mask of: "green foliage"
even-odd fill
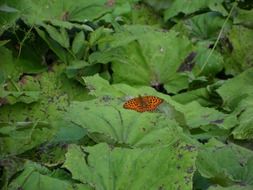
[[[106,36],[100,40],[99,46],[101,47],[101,53],[92,54],[92,60],[99,62],[112,62],[113,66],[112,68],[114,72],[113,76],[116,83],[120,83],[124,82],[133,85],[149,85],[164,84],[167,91],[171,93],[175,93],[182,89],[187,88],[188,84],[187,76],[186,76],[181,73],[176,73],[180,65],[192,49],[189,41],[185,38],[178,38],[176,33],[172,31],[168,32],[160,31],[154,28],[145,26],[136,25],[133,25],[120,29],[124,31],[120,31],[111,37]],[[123,41],[119,41],[122,36],[126,36]]]
[[[253,118],[253,68],[252,15],[253,7],[251,1],[213,0],[81,0],[74,1],[30,0],[2,0],[0,5],[0,186],[2,190],[66,189],[71,190],[172,190],[176,189],[191,190],[253,190]],[[154,108],[147,112],[136,112],[135,106]],[[155,97],[149,102],[141,96],[155,96],[161,101],[157,106]],[[131,99],[129,105],[134,109],[124,109],[124,104]]]
[[[188,147],[179,143],[175,145],[152,148],[143,149],[113,148],[113,149],[104,143],[91,147],[87,147],[83,150],[76,145],[72,145],[69,147],[69,151],[66,155],[66,160],[64,167],[71,171],[73,178],[89,185],[96,189],[130,189],[137,190],[141,188],[146,189],[157,189],[161,188],[168,189],[176,189],[179,187],[186,189],[191,189],[191,180],[194,169],[194,152],[193,147]],[[87,164],[84,157],[84,153],[88,154],[87,159]],[[170,180],[166,177],[172,173],[176,175],[171,175]]]
[[[253,31],[249,29],[242,26],[233,26],[232,30],[230,32],[230,42],[233,48],[233,49],[232,53],[228,55],[227,60],[225,66],[226,72],[233,75],[236,75],[245,70],[252,67],[252,62],[253,58],[252,53],[252,43],[249,43],[253,36],[252,32]]]
[[[170,19],[180,13],[189,14],[199,11],[202,9],[204,9],[208,8],[214,11],[218,11],[225,15],[226,15],[226,11],[222,5],[223,0],[205,0],[201,1],[195,0],[190,1],[186,0],[176,0],[173,2],[171,2],[171,4],[168,9],[164,12],[164,18],[165,20]]]
[[[60,171],[52,172],[46,168],[40,165],[33,163],[29,163],[29,162],[25,165],[24,169],[25,168],[22,172],[8,187],[8,189],[17,189],[21,187],[29,190],[36,189],[43,190],[41,189],[46,189],[51,190],[61,188],[59,189],[70,190],[74,189],[74,188],[70,182],[71,181],[65,180],[63,175],[64,173]],[[64,179],[59,179],[62,178]]]
[[[251,172],[253,165],[253,156],[252,151],[246,149],[233,144],[225,145],[215,140],[211,140],[208,144],[206,144],[204,149],[199,152],[197,163],[197,167],[202,176],[207,177],[205,178],[210,178],[215,181],[219,184],[223,186],[228,186],[232,184],[236,185],[238,183],[244,184],[246,186],[252,186],[253,183],[252,178],[252,172]],[[213,159],[207,159],[211,157]]]

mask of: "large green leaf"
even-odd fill
[[[131,4],[138,1],[136,0],[122,1],[112,2],[104,0],[85,0],[87,1],[78,0],[74,2],[66,0],[60,1],[43,0],[39,1],[27,0],[18,1],[12,0],[8,1],[8,5],[13,8],[19,10],[19,16],[21,13],[23,19],[28,23],[32,25],[36,24],[40,24],[44,21],[51,21],[55,24],[62,26],[73,26],[83,27],[70,23],[73,22],[84,22],[97,20],[102,19],[110,21],[115,17],[126,14],[131,12]],[[91,30],[87,26],[86,29]]]
[[[202,176],[212,179],[214,182],[224,186],[229,186],[234,184],[238,184],[253,185],[253,175],[252,171],[253,167],[253,153],[252,151],[231,143],[227,145],[222,143],[215,140],[213,140],[206,144],[203,148],[198,154],[198,158],[196,162],[197,167]]]
[[[50,20],[55,20],[53,19],[62,20],[79,21],[81,22],[87,20],[92,20],[98,18],[110,10],[108,7],[108,9],[103,5],[107,2],[105,0],[85,1],[83,1],[79,0],[74,2],[66,1],[66,0],[58,2],[59,1],[53,1],[45,0],[37,2],[31,1],[29,0],[28,2],[22,1],[20,3],[22,6],[26,8],[24,12],[25,18],[28,22],[32,24],[35,23],[37,24],[43,22],[41,21]]]
[[[202,9],[208,8],[212,10],[221,12],[224,15],[228,14],[226,12],[226,11],[222,5],[223,0],[191,0],[193,1],[185,0],[174,0],[168,8],[164,13],[164,19],[167,20],[179,14],[180,13],[189,14],[193,13]]]
[[[68,169],[72,174],[73,178],[82,182],[83,183],[87,183],[96,190],[115,189],[126,189],[137,190],[141,189],[145,190],[152,189],[176,189],[181,188],[186,190],[188,189],[192,189],[192,184],[191,180],[195,168],[194,164],[196,153],[193,147],[188,145],[182,144],[180,142],[169,146],[165,146],[153,148],[146,148],[142,149],[138,148],[133,149],[121,148],[112,148],[105,144],[101,144],[91,147],[82,148],[76,145],[69,146],[69,150],[66,156],[66,161],[63,166]]]
[[[177,71],[180,65],[192,50],[191,43],[185,38],[179,38],[176,33],[172,31],[168,32],[160,31],[148,26],[133,25],[131,26],[127,26],[121,31],[112,36],[100,41],[101,52],[95,56],[93,54],[93,60],[97,59],[98,62],[102,61],[103,63],[111,61],[113,62],[113,76],[114,82],[119,83],[124,82],[133,85],[139,85],[156,86],[163,83],[167,91],[171,93],[175,93],[182,89],[187,88],[188,84],[188,77],[182,73],[178,73]]]
[[[159,93],[151,87],[143,86],[136,88],[123,83],[111,84],[106,80],[101,77],[97,74],[97,75],[87,77],[83,77],[83,78],[88,89],[90,94],[97,97],[108,96],[117,97],[128,96],[149,95],[158,95]],[[159,94],[163,96],[163,98],[165,97],[170,100],[170,97],[165,95]]]
[[[102,135],[103,139],[100,141],[112,142],[120,144],[124,144],[130,146],[135,146],[139,147],[148,146],[157,146],[163,144],[170,144],[178,140],[178,139],[185,138],[181,129],[180,129],[175,121],[169,119],[166,115],[159,113],[139,113],[135,111],[131,110],[126,110],[122,107],[123,103],[120,99],[113,99],[109,96],[105,96],[100,99],[93,100],[84,102],[76,102],[72,103],[68,111],[64,117],[66,120],[71,122],[88,130],[94,140],[99,141],[101,140],[95,134],[93,137],[93,133]]]
[[[84,78],[87,86],[90,90],[91,94],[97,97],[102,97],[102,102],[94,103],[102,106],[104,98],[108,97],[110,100],[110,97],[120,97],[125,96],[135,97],[139,95],[154,95],[162,98],[167,102],[159,107],[160,109],[167,117],[176,119],[180,124],[187,126],[191,129],[212,125],[212,127],[207,130],[218,130],[222,129],[226,130],[231,128],[237,124],[236,114],[231,115],[225,114],[213,108],[203,107],[199,103],[195,101],[191,101],[187,104],[183,105],[178,103],[174,101],[170,96],[155,92],[152,88],[145,87],[139,88],[134,88],[124,84],[115,84],[111,85],[105,80],[96,75],[97,76],[88,77]],[[108,104],[115,104],[118,106],[119,103],[113,103],[109,101]],[[81,103],[84,105],[86,103]]]
[[[205,40],[215,41],[218,36],[219,33],[225,20],[218,14],[214,12],[209,12],[204,14],[198,15],[192,18],[193,19],[186,20],[186,23],[191,31],[192,37],[200,39]]]

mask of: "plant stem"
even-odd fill
[[[227,23],[231,16],[233,11],[237,4],[238,3],[234,3],[233,6],[230,11],[228,16],[227,17],[224,22],[217,38],[213,47],[207,57],[206,61],[205,61],[197,75],[200,75],[203,71],[206,66],[208,62],[216,47],[217,46],[222,34]]]
[[[22,47],[24,43],[28,37],[33,28],[33,25],[28,31],[20,43],[20,45],[18,55],[18,59],[20,57],[22,49]]]

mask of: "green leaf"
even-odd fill
[[[43,143],[49,141],[47,140],[51,139],[54,133],[53,129],[49,129],[49,124],[45,122],[16,122],[12,124],[6,124],[1,122],[0,125],[1,143],[0,147],[1,153],[1,157],[20,154],[30,149],[34,148]]]
[[[72,43],[72,50],[75,55],[76,55],[82,50],[84,50],[85,46],[85,37],[83,31],[80,31],[80,32],[76,34]]]
[[[37,164],[28,162],[25,166],[25,168],[23,172],[16,178],[12,181],[8,187],[8,189],[12,190],[22,188],[22,189],[31,190],[35,190],[33,189],[40,190],[53,190],[57,189],[68,190],[74,190],[71,183],[69,181],[56,178],[56,177],[52,176],[52,172],[46,168]]]
[[[37,27],[35,27],[36,30],[38,34],[48,45],[51,50],[65,63],[67,63],[72,59],[73,59],[72,55],[71,55],[61,46],[47,35],[46,32],[45,32]]]
[[[100,20],[104,20],[104,16],[107,15],[113,18],[131,12],[131,6],[135,1],[131,0],[125,1],[118,1],[111,3],[104,0],[88,0],[84,1],[80,0],[73,2],[66,0],[60,1],[62,2],[54,1],[43,0],[36,2],[29,0],[24,2],[16,1],[10,3],[13,8],[17,8],[17,7],[21,9],[23,14],[23,18],[28,24],[33,25],[41,24],[45,21],[49,21],[54,20],[69,22],[77,22],[81,23],[85,22],[90,21],[90,22]]]
[[[235,184],[239,184],[237,183],[248,185],[253,185],[253,175],[252,171],[253,167],[253,153],[252,151],[231,143],[227,145],[221,143],[215,140],[211,140],[208,144],[204,145],[203,150],[200,151],[196,163],[198,170],[203,177],[210,178],[217,183],[224,186],[229,186]]]
[[[81,24],[70,22],[69,22],[62,20],[53,19],[51,20],[50,21],[50,22],[53,26],[61,28],[61,27],[69,30],[74,29],[78,29],[91,32],[93,31],[93,27],[92,29],[89,25],[85,24]]]
[[[252,67],[253,57],[253,44],[251,39],[253,38],[253,34],[252,30],[239,25],[234,25],[231,31],[230,32],[229,37],[230,45],[227,45],[231,48],[227,48],[228,53],[226,54],[225,59],[225,65],[226,73],[229,74],[236,75],[246,70],[247,69]]]
[[[228,129],[234,127],[232,126],[236,125],[237,121],[235,116],[231,116],[227,114],[222,113],[215,109],[201,106],[198,102],[194,101],[185,105],[181,105],[179,104],[175,106],[175,109],[184,115],[185,122],[188,127],[193,128],[191,129],[196,128],[207,125],[215,125],[220,127],[224,129]]]
[[[223,64],[224,64],[223,60],[223,56],[221,54],[208,48],[206,44],[204,45],[202,44],[197,47],[196,56],[194,59],[195,63],[193,70],[193,73],[197,75],[201,74],[209,77],[212,76],[214,76],[223,69]],[[201,70],[201,73],[200,72]]]
[[[19,73],[19,69],[20,69],[17,65],[15,68],[15,64],[14,59],[12,55],[12,52],[8,49],[4,47],[0,47],[0,58],[1,56],[0,63],[0,84],[2,84],[7,81],[6,80],[15,76],[16,77],[18,77]]]
[[[109,35],[107,34],[109,34],[113,31],[107,28],[101,27],[100,27],[90,34],[89,39],[89,45],[92,47],[96,45],[99,41],[100,39],[104,39],[102,38]]]
[[[5,104],[14,104],[18,102],[22,102],[28,104],[38,101],[40,97],[40,92],[38,91],[15,91],[2,91],[4,92],[0,92],[0,98],[5,100]]]
[[[22,159],[15,157],[8,157],[6,158],[1,158],[0,162],[2,169],[1,182],[1,186],[3,190],[8,189],[9,180],[11,180],[14,175],[18,172],[22,171],[24,166],[24,161]]]
[[[146,3],[157,11],[161,10],[166,9],[170,6],[172,2],[167,0],[144,0],[145,4]]]
[[[193,17],[182,21],[178,23],[178,25],[182,25],[183,23],[183,28],[179,28],[177,31],[181,33],[182,33],[182,30],[186,30],[188,35],[186,36],[190,36],[193,40],[207,40],[211,42],[213,42],[216,40],[219,33],[225,20],[221,15],[215,12],[208,12],[203,14],[197,15]],[[178,27],[180,27],[176,25],[173,29]]]
[[[11,1],[4,1],[6,2],[1,2],[0,7],[0,35],[1,35],[7,30],[11,27],[15,25],[16,20],[20,17],[21,13],[22,12],[18,9],[20,8],[14,8],[17,6],[12,6],[10,2]],[[16,1],[14,4],[17,3]]]
[[[111,99],[108,95],[100,99],[82,102],[78,102],[72,103],[66,114],[63,117],[63,119],[82,127],[86,129],[91,134],[101,134],[107,142],[111,142],[128,145],[129,146],[141,147],[146,146],[156,146],[164,144],[170,144],[176,141],[181,138],[185,138],[181,130],[175,121],[171,120],[163,114],[159,113],[138,113],[135,111],[122,109],[123,102],[119,104],[119,100],[115,99]],[[97,136],[91,137],[96,141],[100,141]],[[82,117],[83,114],[86,117]]]
[[[202,9],[209,8],[212,10],[221,12],[224,15],[228,14],[227,13],[223,6],[222,7],[223,0],[194,0],[190,1],[186,0],[174,0],[169,7],[164,13],[164,19],[167,20],[172,18],[180,13],[189,14],[193,13]]]
[[[83,71],[83,69],[84,71],[86,67],[87,69],[89,65],[90,67],[89,63],[85,62],[87,61],[79,60],[75,60],[77,61],[72,61],[70,62],[70,66],[66,67],[66,73],[69,78],[73,78],[81,75],[82,77],[84,74],[89,75]]]
[[[131,95],[131,97],[136,97],[141,94],[142,95],[154,95],[162,98],[167,102],[162,105],[161,106],[161,111],[167,115],[167,117],[176,119],[180,124],[187,126],[191,129],[203,127],[207,130],[226,130],[231,128],[237,124],[236,115],[231,115],[225,114],[213,108],[203,107],[198,103],[194,101],[189,103],[185,105],[182,105],[174,101],[168,96],[157,93],[151,88],[145,87],[139,88],[135,88],[128,86],[124,84],[117,84],[111,85],[105,80],[97,76],[83,78],[86,84],[89,89],[91,94],[101,98],[109,99],[107,103],[112,103],[111,107],[119,104],[115,103],[109,101],[111,97],[121,97],[125,95]],[[98,107],[99,103],[102,108],[102,102],[98,103],[94,102],[94,107]],[[209,128],[208,125],[212,125],[214,127]],[[76,111],[72,111],[73,114]],[[83,107],[85,104],[83,102]],[[118,109],[123,109],[119,107]],[[116,115],[112,117],[117,117]]]
[[[249,69],[237,76],[231,79],[226,80],[223,85],[219,88],[217,90],[218,93],[222,98],[224,102],[223,105],[226,108],[231,109],[233,110],[243,98],[246,98],[247,96],[251,96],[253,92],[252,83],[253,85],[253,78],[252,80],[253,72],[253,68]],[[239,90],[238,88],[239,86]]]
[[[97,74],[96,75],[88,77],[83,77],[83,81],[84,80],[86,85],[89,90],[89,93],[94,96],[99,97],[106,96],[117,97],[121,97],[125,95],[128,96],[135,96],[147,94],[152,95],[158,95],[158,94],[153,88],[149,87],[143,86],[139,88],[135,88],[123,83],[116,84],[112,84],[112,85],[106,80],[101,77]]]
[[[252,127],[253,118],[251,117],[253,113],[253,108],[252,110],[253,102],[253,96],[246,98],[241,101],[232,114],[238,117],[239,124],[238,122],[238,124],[235,128],[232,133],[235,139],[249,139],[249,140],[253,139],[253,125]]]
[[[4,137],[2,143],[0,144],[1,156],[8,155],[15,155],[39,146],[42,143],[52,140],[53,136],[56,135],[55,140],[62,142],[62,137],[67,129],[66,128],[71,125],[67,123],[61,123],[57,122],[59,118],[58,118],[68,105],[70,100],[74,99],[79,100],[83,100],[87,98],[87,94],[83,88],[80,88],[80,84],[74,81],[68,80],[64,73],[65,66],[63,65],[52,67],[52,71],[43,73],[43,74],[36,76],[30,76],[24,75],[21,80],[21,82],[17,84],[21,91],[21,92],[39,91],[41,95],[39,101],[30,104],[18,103],[11,105],[5,105],[0,108],[0,123],[1,125],[0,130],[2,130],[2,126],[7,128],[5,129],[10,129],[11,133]],[[73,134],[70,133],[66,141],[70,141],[77,140],[81,136],[86,134],[80,132],[84,130],[79,130],[79,137],[73,129]],[[15,127],[19,122],[28,124],[25,128]]]
[[[8,4],[4,4],[0,6],[0,11],[9,13],[18,12],[18,10],[14,8],[7,5]]]
[[[50,37],[61,45],[62,47],[67,48],[69,47],[69,39],[66,29],[65,29],[61,27],[59,32],[55,27],[54,27],[50,25],[44,25],[44,27],[49,34]]]
[[[9,42],[11,40],[1,40],[0,43],[0,47],[3,46]]]
[[[65,120],[59,120],[55,122],[54,125],[61,126],[60,129],[56,132],[54,137],[52,140],[53,143],[63,142],[66,143],[72,143],[76,142],[81,139],[87,135],[87,130],[70,122],[66,122]]]
[[[213,103],[209,101],[209,94],[207,89],[205,88],[200,88],[195,90],[194,90],[178,94],[172,97],[172,99],[182,104],[186,104],[191,102],[193,101],[197,101],[200,105],[205,106],[213,105],[211,104]]]
[[[160,84],[164,84],[167,91],[171,93],[175,93],[182,89],[187,88],[188,84],[187,77],[177,73],[178,68],[192,49],[190,42],[185,38],[178,38],[176,33],[172,31],[166,32],[159,31],[154,28],[145,26],[136,25],[126,26],[123,32],[117,33],[108,40],[101,41],[101,47],[103,56],[99,55],[101,61],[105,57],[107,62],[112,61],[113,63],[112,68],[114,72],[113,74],[114,82],[119,83],[123,82],[132,85],[140,85],[155,86]],[[124,40],[120,39],[124,38]]]
[[[72,174],[73,178],[82,182],[83,183],[88,183],[96,189],[129,189],[133,190],[146,189],[157,189],[161,188],[166,189],[174,189],[181,188],[190,190],[192,187],[191,181],[194,170],[194,162],[196,154],[193,147],[181,143],[169,146],[144,149],[134,148],[136,149],[116,148],[112,148],[105,144],[99,144],[92,147],[88,147],[84,148],[85,154],[79,146],[75,145],[68,146],[69,148],[64,165]]]
[[[78,0],[74,2],[72,2],[65,0],[61,2],[56,1],[54,2],[49,1],[45,0],[41,0],[43,1],[38,2],[28,1],[30,2],[22,5],[22,6],[25,10],[26,8],[25,14],[25,18],[24,18],[28,23],[33,24],[41,24],[43,20],[44,21],[49,21],[56,18],[59,20],[72,21],[82,22],[85,21],[91,21],[94,19],[98,18],[106,13],[110,11],[110,9],[105,7],[104,5],[106,1],[104,0],[90,0],[86,1]]]
[[[253,27],[253,19],[252,21],[253,14],[253,10],[249,10],[241,9],[237,7],[236,10],[237,13],[233,21],[234,21],[234,24],[238,25],[238,24],[252,29]]]
[[[138,4],[140,5],[131,9],[131,24],[137,24],[150,25],[161,26],[162,24],[162,18],[158,17],[158,16],[154,10],[148,5],[144,4]]]

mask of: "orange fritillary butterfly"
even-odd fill
[[[160,98],[155,96],[140,96],[129,100],[124,103],[123,108],[128,109],[134,110],[138,112],[152,111],[156,110],[159,105],[163,102],[163,99]]]

